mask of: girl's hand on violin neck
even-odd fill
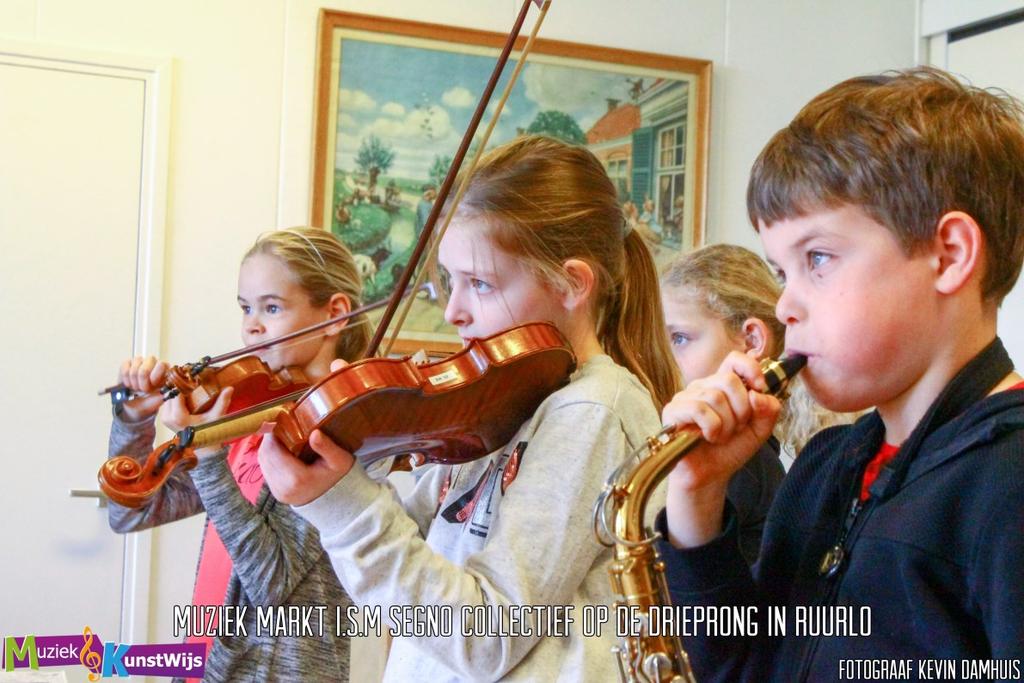
[[[258,452],[258,460],[266,482],[271,492],[277,500],[294,506],[304,505],[318,498],[331,488],[349,472],[355,461],[353,455],[337,445],[317,429],[310,435],[309,445],[320,457],[308,465],[294,456],[271,434],[267,434],[263,439]]]
[[[168,429],[177,432],[187,427],[201,425],[219,419],[225,415],[234,392],[234,387],[228,386],[220,391],[213,405],[203,413],[191,414],[183,396],[179,395],[170,400],[166,401],[160,411],[160,419]]]
[[[662,412],[663,423],[697,427],[704,440],[684,457],[669,474],[667,513],[670,540],[680,547],[694,547],[708,542],[720,533],[721,519],[727,485],[730,479],[770,437],[781,408],[780,400],[759,392],[768,389],[757,360],[743,353],[730,352],[714,375],[691,382],[666,405]]]
[[[156,413],[163,403],[163,397],[158,390],[164,385],[169,365],[153,356],[145,357],[140,356],[123,361],[119,370],[119,381],[137,396],[124,402],[122,415],[126,421],[137,422],[147,418]]]
[[[172,399],[165,402],[160,411],[160,419],[167,428],[176,433],[190,426],[198,426],[218,419],[224,416],[229,405],[235,388],[229,386],[221,390],[214,404],[205,412],[193,415],[189,411],[183,396],[179,395]],[[219,447],[214,446],[195,449],[196,456],[202,458],[218,452]]]

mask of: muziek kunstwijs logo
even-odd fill
[[[205,664],[205,645],[200,643],[184,644],[140,644],[132,645],[108,641],[104,642],[87,626],[81,635],[38,636],[34,635],[4,637],[2,670],[9,672],[19,669],[37,669],[45,667],[82,665],[88,669],[90,681],[117,676],[124,677],[135,675],[198,678],[203,676]]]

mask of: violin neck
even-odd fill
[[[199,448],[210,446],[218,446],[229,441],[253,434],[258,432],[264,423],[276,421],[279,414],[288,409],[291,401],[300,396],[304,392],[297,392],[275,401],[266,403],[196,427],[193,430],[190,447]]]

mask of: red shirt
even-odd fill
[[[193,605],[223,605],[233,566],[232,560],[216,530],[215,526],[211,520],[206,526],[193,595]],[[250,503],[255,504],[264,480],[257,458],[257,452],[262,439],[262,433],[232,441],[227,458],[228,465],[241,493]],[[206,643],[208,656],[213,637],[193,636],[186,639],[187,643]]]
[[[862,503],[868,499],[870,486],[874,483],[883,467],[895,456],[898,451],[899,447],[887,443],[883,443],[879,450],[873,458],[868,464],[865,470],[861,486],[860,497]],[[1024,390],[1024,381],[1009,388],[1008,390]]]
[[[873,458],[868,464],[864,472],[859,499],[862,503],[867,500],[869,496],[869,490],[871,486],[877,478],[883,467],[895,456],[899,449],[899,446],[883,442],[879,450]]]

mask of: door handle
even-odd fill
[[[69,492],[70,497],[75,498],[92,498],[96,499],[97,507],[102,508],[106,508],[109,500],[106,494],[98,489],[70,489]]]

